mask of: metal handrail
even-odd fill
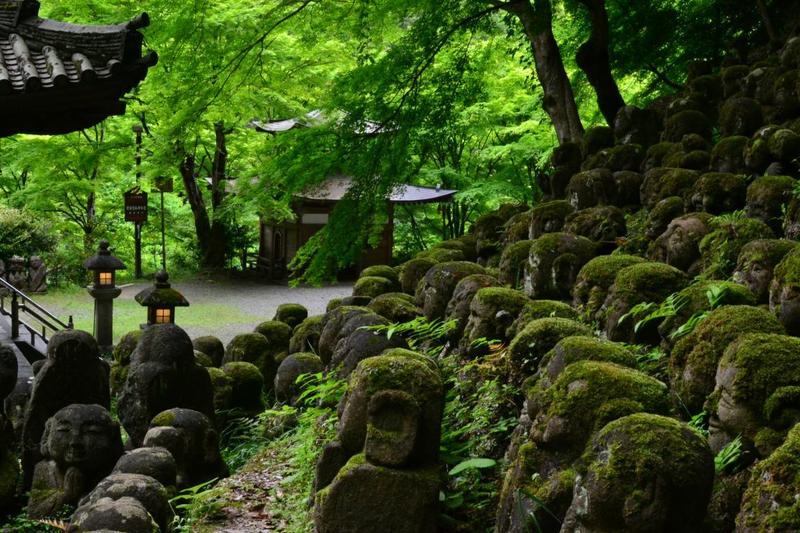
[[[24,327],[30,335],[31,344],[35,346],[37,336],[47,345],[48,340],[47,329],[56,332],[62,329],[73,329],[73,318],[70,314],[67,324],[65,323],[4,279],[0,278],[0,288],[9,292],[11,296],[11,311],[5,309],[5,301],[6,295],[0,290],[0,314],[11,317],[11,338],[19,337],[20,326]],[[38,322],[41,327],[41,332],[20,318],[20,311]]]

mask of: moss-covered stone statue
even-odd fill
[[[669,406],[667,391],[664,384],[638,371],[608,362],[582,360],[566,366],[551,385],[538,384],[527,391],[527,411],[532,424],[528,442],[521,446],[505,480],[498,517],[498,531],[524,531],[530,529],[536,520],[543,531],[556,531],[558,522],[563,519],[572,498],[575,473],[573,462],[579,458],[589,439],[607,423],[620,417],[639,412],[667,413]]]
[[[736,531],[800,531],[800,502],[797,497],[797,488],[800,481],[800,425],[796,425],[789,433],[784,443],[767,458],[755,465],[741,503],[740,511],[736,519]]]
[[[118,411],[121,423],[129,434],[132,447],[140,446],[152,418],[162,411],[175,407],[182,407],[199,411],[210,418],[214,416],[212,384],[207,370],[196,363],[191,339],[182,329],[173,324],[152,325],[144,330],[140,341],[131,358],[131,365],[128,377],[118,402]]]
[[[210,418],[197,411],[181,408],[172,408],[157,414],[152,420],[143,442],[145,447],[153,446],[166,448],[174,457],[177,467],[176,483],[179,490],[187,487],[191,487],[214,478],[227,477],[228,469],[220,454],[218,434]]]
[[[740,336],[728,346],[717,368],[715,389],[708,399],[705,409],[710,413],[709,428],[709,443],[716,453],[735,438],[741,436],[745,451],[753,451],[758,457],[766,457],[781,444],[788,430],[800,420],[800,358],[796,357],[800,349],[800,339],[783,335],[760,333],[749,333]]]
[[[469,275],[486,273],[485,269],[479,265],[471,262],[456,261],[437,264],[428,271],[418,285],[415,296],[416,304],[423,310],[424,316],[430,320],[437,318],[443,318],[448,304],[458,282]]]
[[[123,451],[120,429],[107,410],[99,405],[73,404],[59,410],[47,422],[41,440],[42,459],[35,465],[28,504],[28,516],[33,517],[52,516],[65,505],[75,506],[82,497],[91,491],[102,478],[109,474]]]
[[[161,531],[171,531],[174,514],[169,502],[169,494],[166,488],[156,479],[147,475],[131,473],[115,473],[103,479],[91,493],[81,500],[80,505],[73,515],[73,521],[85,528],[88,524],[92,523],[109,527],[118,527],[122,526],[124,531],[130,531],[125,525],[122,519],[119,524],[115,525],[116,520],[108,516],[110,510],[113,517],[117,513],[124,515],[126,511],[124,503],[120,505],[120,501],[131,499],[141,504]],[[102,505],[98,508],[98,502],[109,502],[115,502],[109,505],[109,509],[101,512]]]
[[[596,253],[596,244],[584,237],[563,233],[552,233],[543,235],[532,242],[529,254],[529,262],[525,276],[525,292],[534,299],[565,299],[569,297],[571,290],[579,271]]]
[[[786,176],[762,176],[754,181],[747,187],[746,212],[749,217],[757,218],[769,226],[776,235],[780,235],[782,230],[784,208],[790,202],[795,182],[793,178]]]
[[[733,276],[733,280],[746,286],[754,296],[757,304],[767,304],[769,300],[769,291],[775,269],[779,262],[798,244],[792,241],[780,239],[758,239],[745,244],[741,249]]]
[[[317,531],[324,532],[385,530],[403,532],[435,531],[439,484],[438,453],[443,403],[443,386],[434,362],[414,352],[394,352],[362,361],[351,376],[348,391],[341,404],[338,440],[325,448],[317,465],[314,504],[314,523]]]
[[[714,475],[714,460],[703,437],[687,425],[659,415],[640,413],[620,418],[608,424],[595,436],[587,447],[579,467],[571,504],[561,528],[562,532],[594,531],[599,533],[626,532],[688,532],[702,531],[702,523],[711,492]]]
[[[607,336],[610,340],[626,342],[642,342],[658,344],[661,339],[654,325],[634,331],[637,317],[626,316],[636,304],[647,302],[659,303],[672,293],[680,290],[688,284],[688,276],[681,271],[667,264],[656,262],[644,262],[623,268],[618,273],[599,314]]]
[[[655,239],[648,249],[648,256],[651,260],[662,262],[684,271],[691,275],[697,275],[702,268],[700,248],[700,242],[711,231],[709,225],[710,215],[703,213],[691,213],[679,217],[671,221],[664,232]]]
[[[627,231],[624,213],[618,208],[614,206],[599,206],[578,211],[568,216],[565,223],[564,232],[583,236],[597,243],[597,253],[609,253],[617,247],[617,239],[626,235]]]
[[[573,302],[574,307],[589,321],[596,320],[596,316],[605,300],[609,289],[613,283],[618,272],[623,268],[646,261],[643,258],[631,255],[619,254],[617,255],[606,255],[593,258],[584,265],[579,272],[572,290]]]
[[[522,310],[530,300],[522,291],[499,287],[488,287],[479,289],[472,300],[468,320],[459,345],[459,352],[464,356],[473,357],[485,353],[485,347],[476,346],[478,339],[493,340],[498,340],[503,343],[507,343],[506,331],[512,324]]]
[[[445,320],[456,320],[455,327],[452,332],[451,339],[457,342],[461,338],[467,323],[469,317],[471,304],[477,292],[484,288],[498,286],[500,282],[495,278],[485,274],[473,274],[462,279],[456,286],[450,301],[448,302],[445,314]]]
[[[532,208],[530,217],[529,238],[535,239],[544,234],[558,232],[562,231],[567,216],[576,210],[570,203],[565,200],[553,200],[551,201],[538,204]]]
[[[775,268],[770,286],[769,301],[770,310],[775,313],[790,335],[800,335],[800,249],[795,247],[785,255]]]
[[[775,317],[763,309],[746,305],[732,305],[720,307],[711,312],[693,331],[686,336],[677,340],[671,352],[669,367],[671,391],[683,417],[688,417],[698,413],[702,410],[706,397],[714,390],[717,365],[727,347],[742,334],[759,332],[781,334],[784,330]]]
[[[32,478],[34,467],[43,457],[40,450],[40,445],[46,422],[59,410],[71,404],[97,404],[106,409],[110,409],[109,365],[101,359],[97,342],[89,333],[77,330],[65,330],[53,334],[47,348],[47,357],[36,375],[30,399],[26,408],[22,436],[22,463],[25,487],[29,487]],[[193,361],[193,353],[189,342],[190,353]]]
[[[699,246],[704,276],[711,279],[727,279],[732,275],[742,248],[749,242],[760,239],[771,239],[775,236],[769,226],[759,219],[746,217],[729,219],[722,217],[717,217],[710,222],[711,230],[701,241]]]

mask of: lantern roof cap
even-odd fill
[[[97,255],[91,257],[83,262],[83,267],[88,270],[97,271],[120,270],[128,268],[123,262],[112,254],[109,249],[109,241],[102,239],[99,244]]]
[[[180,292],[172,288],[168,281],[169,277],[167,271],[161,270],[155,274],[153,286],[148,287],[135,295],[135,299],[140,305],[150,307],[185,307],[190,305],[188,301]]]

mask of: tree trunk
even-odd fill
[[[583,128],[578,112],[572,88],[564,67],[559,48],[552,31],[552,12],[549,0],[526,0],[514,2],[505,8],[519,19],[531,44],[537,77],[544,91],[543,107],[553,123],[560,144],[567,142],[580,142],[583,134]]]
[[[769,39],[772,43],[776,43],[779,41],[779,37],[772,22],[772,20],[768,8],[763,0],[756,0],[757,7]]]
[[[192,210],[201,258],[205,259],[211,238],[211,226],[205,204],[202,195],[195,178],[195,160],[193,155],[186,155],[182,161],[180,167],[180,172],[186,192],[186,196]]]
[[[591,37],[579,47],[576,56],[576,61],[579,67],[586,75],[596,94],[599,108],[609,126],[612,126],[618,110],[625,105],[615,80],[611,72],[609,52],[610,46],[610,35],[605,0],[579,0],[589,11],[592,29]]]
[[[217,209],[221,206],[225,193],[227,154],[224,124],[222,121],[215,123],[215,153],[212,166],[211,181],[212,195],[211,193],[213,214],[209,245],[205,252],[203,262],[205,266],[213,268],[223,268],[225,265],[228,237],[225,225],[217,216]]]

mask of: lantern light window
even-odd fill
[[[167,308],[166,309],[162,308],[156,308],[155,311],[155,324],[167,324],[171,322],[171,309]]]
[[[113,273],[111,272],[99,272],[99,278],[98,280],[100,285],[112,285],[113,283]]]

